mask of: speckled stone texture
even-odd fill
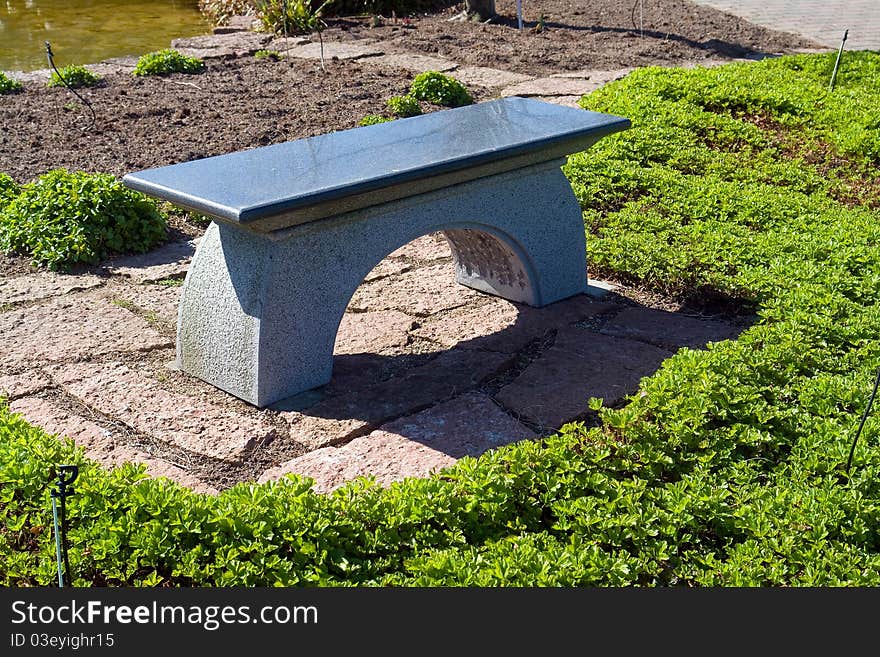
[[[297,226],[284,232],[284,239],[275,239],[225,223],[212,224],[199,244],[182,291],[177,338],[177,360],[181,369],[261,408],[328,382],[331,378],[334,341],[343,312],[361,282],[386,255],[422,235],[442,230],[451,246],[458,282],[477,290],[539,307],[586,291],[585,237],[579,204],[560,168],[562,161],[554,160],[376,206]]]

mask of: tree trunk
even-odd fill
[[[495,4],[495,0],[466,0],[465,5],[468,16],[478,16],[480,20],[488,20],[496,15]]]

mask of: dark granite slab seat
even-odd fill
[[[628,119],[516,97],[497,100],[359,128],[132,173],[122,179],[126,186],[227,222],[263,233],[428,191],[485,176],[559,158],[588,148],[603,136],[630,127]]]

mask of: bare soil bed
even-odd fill
[[[325,33],[327,39],[378,39],[385,48],[445,57],[465,65],[489,67],[537,76],[584,69],[605,70],[653,65],[669,66],[706,59],[751,58],[823,47],[801,36],[769,30],[738,17],[686,0],[523,0],[523,31],[518,30],[515,0],[496,0],[497,17],[486,23],[460,20],[464,3],[454,4],[439,12],[405,19],[381,19],[378,26],[372,17],[349,18],[332,21]]]

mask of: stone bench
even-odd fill
[[[584,150],[606,135],[630,127],[627,119],[516,97],[507,98],[129,174],[122,179],[128,187],[212,217],[213,221],[197,248],[181,292],[177,330],[177,367],[261,408],[330,381],[336,332],[350,299],[366,275],[390,252],[425,234],[442,230],[451,247],[459,283],[517,302],[538,307],[587,291],[585,232],[581,209],[560,167],[568,154]]]

